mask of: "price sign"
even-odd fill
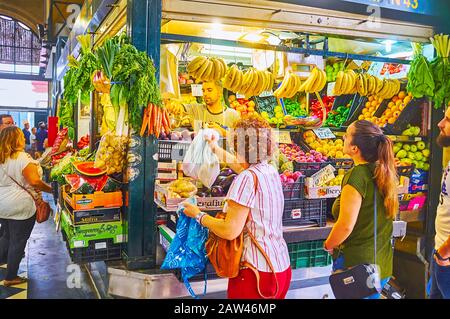
[[[239,99],[245,99],[245,95],[238,93],[236,93],[236,98]]]
[[[336,82],[329,82],[327,88],[327,96],[334,96],[334,94],[333,93]]]
[[[278,143],[283,144],[292,144],[291,135],[290,137],[290,132],[286,131],[278,131],[278,134],[275,135],[278,137]]]
[[[191,86],[192,96],[196,97],[201,96],[203,96],[202,85],[203,84],[191,84]]]
[[[262,98],[266,97],[270,97],[273,96],[273,91],[265,91],[263,92],[258,96]]]
[[[314,132],[319,139],[333,139],[337,137],[333,134],[333,132],[328,128],[319,128],[317,129],[313,129]]]

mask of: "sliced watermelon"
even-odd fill
[[[106,174],[106,170],[99,168],[94,167],[94,162],[79,162],[73,164],[76,170],[81,174],[87,176],[100,176]]]

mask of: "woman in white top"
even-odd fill
[[[238,151],[234,157],[216,145],[216,141],[209,141],[213,151],[221,159],[228,163],[231,168],[239,173],[230,188],[224,210],[226,214],[226,219],[218,219],[201,212],[197,206],[186,203],[184,213],[188,216],[194,218],[219,237],[229,240],[237,238],[246,226],[267,255],[276,273],[279,289],[276,295],[276,280],[265,258],[249,236],[245,235],[243,256],[241,260],[249,263],[258,270],[260,277],[260,294],[257,288],[257,281],[254,272],[248,268],[241,268],[238,276],[229,280],[228,287],[228,298],[237,299],[260,299],[263,295],[283,299],[288,291],[291,278],[290,260],[286,242],[283,237],[282,220],[284,205],[284,199],[281,182],[277,170],[267,162],[273,154],[275,147],[270,126],[265,120],[257,116],[251,116],[239,120],[235,123],[228,140],[233,144],[233,149]]]
[[[37,162],[32,159],[29,154],[25,153],[25,138],[21,129],[17,127],[7,127],[0,132],[0,197],[2,201],[2,205],[0,205],[0,222],[2,230],[2,236],[0,239],[0,264],[7,263],[7,273],[4,282],[4,286],[10,286],[22,283],[26,280],[17,276],[19,265],[24,253],[25,246],[31,234],[35,221],[36,206],[31,195],[14,182],[14,180],[34,194],[35,197],[40,196],[39,190],[51,193],[52,187],[41,180],[42,174],[42,170]]]

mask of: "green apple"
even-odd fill
[[[424,149],[423,151],[422,149],[422,153],[425,157],[429,157],[430,153],[430,150],[428,149]]]
[[[406,163],[410,165],[412,164],[412,160],[408,158],[404,158],[403,160],[402,158],[402,162]]]
[[[414,153],[416,160],[421,161],[424,157],[422,153],[420,152],[416,152]]]
[[[397,155],[397,158],[402,159],[406,157],[407,156],[407,152],[405,150],[401,150],[397,153],[396,157]]]
[[[417,149],[420,150],[424,150],[426,146],[426,145],[423,141],[419,141],[418,143],[417,141]]]
[[[408,152],[408,158],[414,161],[416,159],[414,153],[412,152]]]
[[[419,164],[419,162],[415,160],[414,161],[413,159],[412,164],[415,164],[413,165],[417,168]]]
[[[403,147],[403,143],[399,142],[398,142],[394,144],[394,147],[399,147],[401,149]]]
[[[413,144],[413,145],[410,146],[410,148],[411,152],[415,152],[413,153],[417,152],[417,146]]]
[[[416,168],[419,169],[423,169],[423,167],[424,163],[419,161],[416,163],[415,164]]]
[[[421,131],[420,127],[415,127],[411,128],[411,130],[413,134],[413,136],[418,136],[420,135],[420,131]]]
[[[401,149],[401,147],[395,146],[394,145],[393,150],[394,154],[397,154]]]
[[[411,146],[408,144],[404,144],[403,147],[404,150],[408,152],[411,150]]]
[[[423,169],[424,171],[428,171],[430,167],[431,166],[427,163],[424,163],[423,165]]]

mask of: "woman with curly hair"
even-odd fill
[[[282,220],[284,205],[284,199],[281,182],[278,173],[274,167],[268,163],[275,150],[275,144],[270,126],[265,120],[257,116],[252,116],[238,120],[228,135],[228,139],[235,155],[230,154],[218,146],[215,140],[208,141],[212,149],[219,159],[226,159],[226,163],[239,174],[232,184],[227,195],[224,210],[226,214],[226,219],[218,219],[204,213],[196,206],[186,203],[184,213],[188,216],[194,218],[220,238],[232,240],[238,237],[242,232],[245,226],[265,253],[271,263],[276,276],[273,274],[270,266],[263,254],[253,242],[248,234],[244,231],[244,249],[241,261],[251,264],[259,273],[260,281],[258,290],[256,274],[249,268],[241,268],[237,277],[228,279],[228,298],[235,299],[259,299],[263,296],[273,296],[279,299],[284,299],[290,286],[291,274],[290,261],[286,242],[283,237]]]
[[[24,254],[24,250],[35,223],[35,218],[36,208],[34,200],[27,191],[22,188],[23,186],[32,193],[35,198],[40,196],[39,191],[51,193],[52,189],[51,186],[42,181],[42,170],[37,162],[31,158],[31,156],[25,152],[25,138],[21,129],[15,126],[4,128],[0,133],[0,197],[2,200],[2,205],[0,205],[0,223],[4,233],[0,239],[0,264],[7,263],[7,272],[3,285],[8,286],[17,285],[27,280],[17,276],[19,265]]]

